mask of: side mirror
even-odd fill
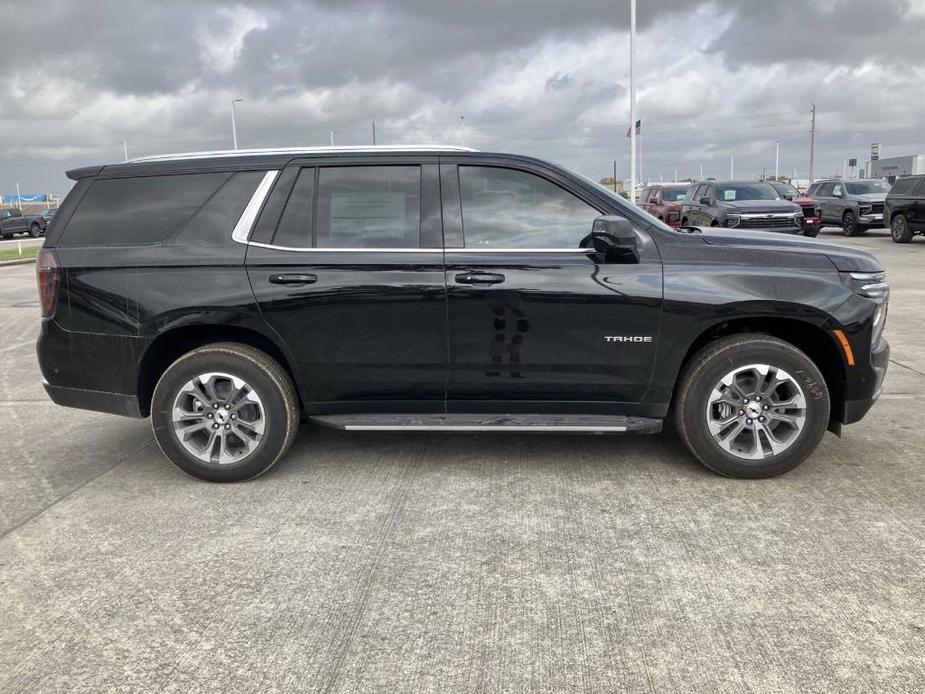
[[[707,205],[707,206],[711,204],[711,200],[710,198],[705,196],[706,197],[701,197],[699,200],[699,204],[703,205]]]
[[[639,263],[639,254],[636,235],[630,222],[625,218],[613,215],[599,217],[593,221],[591,233],[579,244],[584,248],[593,248],[595,252],[602,254],[605,259],[613,262],[634,263]]]
[[[783,198],[788,201],[793,201],[793,195],[791,194],[785,194],[784,193]]]

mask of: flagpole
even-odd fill
[[[636,0],[630,0],[630,11],[631,15],[630,20],[630,115],[631,159],[630,165],[631,171],[631,195],[630,200],[634,205],[636,201],[636,119],[635,66],[635,45],[636,23]]]

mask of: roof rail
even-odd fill
[[[472,152],[479,151],[472,148],[449,145],[379,145],[377,146],[327,146],[292,148],[271,148],[228,150],[192,152],[146,156],[132,159],[128,163],[158,162],[165,161],[213,158],[276,155],[301,155],[339,153],[378,153],[427,152]]]

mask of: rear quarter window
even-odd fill
[[[112,179],[100,179],[93,181],[70,220],[59,244],[63,246],[113,246],[155,244],[167,241],[175,236],[234,175],[226,172],[217,173],[183,174]],[[257,174],[248,172],[237,176],[250,174],[256,182]],[[247,202],[246,198],[239,203],[242,211]]]

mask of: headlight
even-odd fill
[[[882,299],[888,297],[889,286],[886,280],[886,272],[861,272],[839,273],[843,280],[854,292],[862,296],[873,299]]]
[[[814,212],[814,216],[817,218],[821,218],[822,214],[822,212],[821,207],[815,207]]]
[[[726,226],[730,228],[734,227],[740,224],[742,218],[738,215],[726,215]]]

